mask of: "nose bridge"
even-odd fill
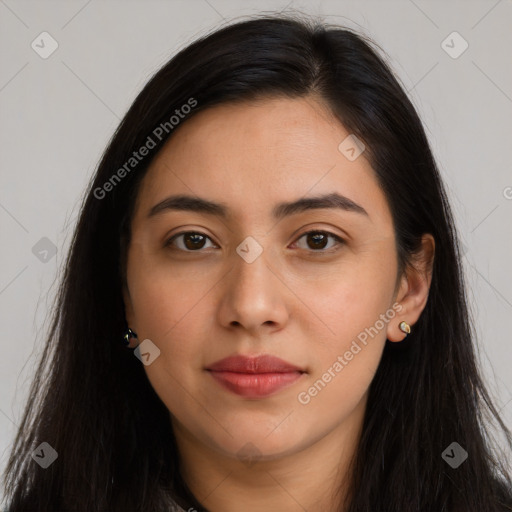
[[[263,248],[263,244],[258,242],[250,237],[249,237],[237,247],[233,262],[234,270],[233,278],[236,289],[239,293],[252,295],[254,297],[268,287],[270,279],[272,275],[267,265],[267,258],[269,251]]]
[[[235,321],[248,329],[254,329],[268,321],[279,322],[278,312],[282,310],[278,303],[279,299],[279,281],[267,265],[272,266],[267,257],[270,251],[263,248],[263,244],[246,238],[238,247],[233,257],[233,269],[228,275],[227,289],[223,301],[223,315],[227,313],[228,317],[224,317],[225,323],[229,324]]]

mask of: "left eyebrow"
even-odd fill
[[[282,202],[275,205],[272,211],[273,218],[277,220],[309,210],[320,209],[339,209],[364,215],[369,217],[367,211],[361,206],[350,199],[338,193],[331,193],[325,195],[303,198],[290,202]],[[192,211],[205,214],[218,216],[227,219],[230,211],[226,204],[209,201],[203,198],[186,195],[176,195],[170,196],[153,206],[148,213],[148,217],[152,217],[167,210],[186,211]]]

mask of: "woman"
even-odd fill
[[[502,428],[510,447],[511,436],[492,403],[476,365],[454,220],[421,121],[393,74],[369,41],[349,30],[314,23],[304,18],[262,17],[227,26],[191,44],[168,62],[140,92],[107,148],[85,198],[67,262],[50,335],[7,469],[6,489],[9,511],[99,510],[122,511],[204,510],[412,511],[512,511],[512,486],[505,460],[490,443],[491,418]]]

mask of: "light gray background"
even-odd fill
[[[171,55],[200,35],[228,19],[262,11],[278,11],[286,7],[321,16],[327,21],[343,24],[369,35],[385,50],[425,124],[433,150],[446,183],[466,250],[464,258],[470,299],[479,338],[479,355],[489,386],[508,425],[512,425],[512,350],[509,322],[512,316],[512,175],[511,171],[512,119],[512,1],[448,1],[316,1],[312,2],[208,0],[142,1],[28,1],[0,0],[0,167],[1,171],[0,206],[1,245],[0,256],[0,325],[2,356],[0,360],[0,468],[2,472],[48,326],[46,315],[56,290],[56,277],[66,253],[84,189],[107,142],[121,118],[145,82]],[[60,46],[48,59],[42,59],[30,46],[43,30],[49,32]],[[470,44],[467,50],[455,60],[446,53],[441,44],[455,30]],[[44,264],[31,252],[34,245],[45,236],[57,246],[57,255]]]

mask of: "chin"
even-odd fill
[[[308,445],[307,441],[304,437],[304,434],[294,429],[276,429],[277,422],[272,426],[266,424],[264,429],[258,428],[254,421],[248,421],[247,424],[232,424],[228,430],[233,436],[223,435],[219,438],[210,438],[210,442],[214,445],[215,450],[231,458],[235,458],[243,461],[262,460],[271,461],[285,456],[300,450]]]

